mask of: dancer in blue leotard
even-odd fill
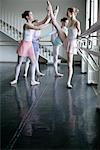
[[[52,26],[52,30],[55,31],[56,31],[55,33],[51,35],[51,39],[53,46],[53,58],[54,64],[55,76],[57,77],[61,77],[64,75],[58,72],[58,60],[59,50],[62,44],[62,42],[59,37],[59,36],[54,26]],[[63,33],[64,31],[64,33],[66,37],[68,33],[67,30],[67,26],[68,22],[67,18],[62,18],[61,21],[61,28]],[[57,6],[56,10],[54,12],[55,17],[57,18],[58,10],[59,12],[59,7]]]

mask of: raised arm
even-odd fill
[[[24,29],[27,28],[27,29],[40,30],[40,27],[38,26],[34,26],[34,24],[30,24],[28,23],[24,25]]]
[[[50,17],[49,19],[48,13],[44,20],[41,21],[36,23],[36,26],[40,26],[40,25],[49,23],[50,21]]]
[[[37,22],[37,26],[39,26],[43,24],[48,24],[49,23],[51,19],[50,14],[50,12],[47,7],[47,16],[41,21]]]
[[[27,23],[25,26],[25,28],[30,29],[36,30],[40,30],[48,26],[48,24],[44,24],[37,26],[36,25]]]

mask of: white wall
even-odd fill
[[[0,32],[0,62],[16,62],[17,61],[17,57],[16,50],[18,46],[18,44],[10,38],[5,35],[4,34]]]

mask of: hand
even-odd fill
[[[51,13],[52,9],[53,11],[52,6],[49,0],[47,1],[48,9]]]

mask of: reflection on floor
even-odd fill
[[[23,67],[20,75],[18,84],[14,86],[10,86],[9,82],[14,78],[15,64],[0,64],[0,84],[1,82],[0,90],[0,94],[1,100],[0,98],[1,116],[1,149],[27,150],[34,149],[43,149],[43,150],[47,149],[51,150],[56,149],[60,149],[73,150],[71,149],[79,150],[83,149],[84,150],[90,150],[95,149],[99,150],[100,146],[100,114],[96,110],[96,96],[91,86],[86,85],[87,79],[86,75],[82,75],[80,72],[80,67],[78,66],[74,67],[73,85],[73,89],[66,89],[67,73],[67,69],[66,65],[59,66],[60,72],[64,73],[64,78],[55,78],[54,73],[53,66],[41,65],[41,72],[45,73],[45,77],[39,78],[41,84],[37,86],[30,86],[30,71],[29,73],[29,77],[26,79],[23,78]]]

